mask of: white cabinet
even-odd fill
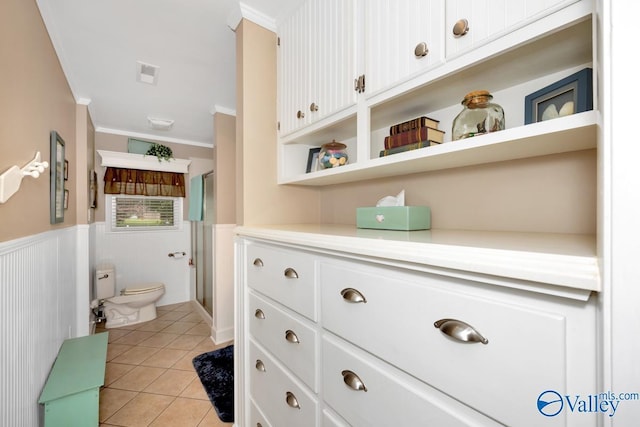
[[[441,19],[443,4],[442,0],[367,0],[362,6],[365,16],[365,94],[369,96],[400,82],[411,76],[424,71],[441,63],[443,55],[443,23]]]
[[[445,0],[446,10],[446,56],[450,57],[478,47],[478,46],[509,32],[578,0],[549,0],[543,1],[535,0]]]
[[[355,63],[354,0],[309,0],[304,2],[296,12],[282,23],[278,29],[279,43],[279,111],[280,133],[285,135],[354,104],[356,93],[353,88],[353,80],[355,76]]]
[[[237,267],[237,307],[238,406],[236,421],[261,417],[272,425],[411,426],[415,425],[480,426],[507,425],[596,426],[598,414],[573,413],[567,405],[562,413],[548,418],[540,410],[539,396],[550,389],[561,396],[575,396],[597,390],[596,353],[596,305],[588,290],[572,292],[569,288],[552,282],[540,283],[508,277],[498,281],[499,271],[492,275],[452,269],[438,269],[428,261],[407,261],[398,253],[428,252],[428,243],[421,248],[387,237],[388,255],[371,256],[371,239],[360,237],[346,238],[325,225],[321,234],[293,231],[287,226],[266,229],[241,227],[236,245]],[[269,260],[268,254],[287,254],[295,265],[313,264],[313,295],[306,295],[318,307],[316,322],[293,312],[290,301],[255,288],[254,261],[256,255]],[[277,287],[279,279],[263,275],[260,280]],[[296,340],[286,336],[294,331]]]
[[[309,64],[322,62],[327,53],[305,50],[304,55],[280,55],[281,130],[278,146],[278,183],[319,186],[518,159],[597,148],[596,112],[555,120],[542,126],[524,125],[523,104],[526,95],[578,70],[594,64],[593,28],[591,17],[594,11],[593,0],[506,1],[436,0],[373,0],[359,2],[352,25],[344,25],[357,33],[349,33],[345,43],[351,44],[351,36],[358,41],[354,56],[359,65],[349,78],[350,86],[357,75],[365,74],[365,92],[356,96],[351,86],[349,101],[342,103],[343,108],[333,107],[317,111],[326,115],[314,122],[308,120],[309,106],[317,98],[307,96],[306,101],[291,101],[291,94],[305,85],[297,83],[300,74],[310,75]],[[507,118],[507,130],[451,143],[451,124],[466,93],[480,89],[500,94],[499,103],[504,107]],[[379,154],[391,125],[425,115],[440,121],[440,129],[445,131],[445,144],[381,158]],[[346,144],[350,163],[342,167],[306,173],[308,151],[334,139]],[[467,19],[470,28],[466,35],[454,38],[451,27],[460,19]],[[305,110],[305,119],[297,125],[284,122],[296,115],[298,109]],[[416,58],[414,49],[423,41],[429,50],[427,56]],[[329,87],[326,94],[343,93],[339,87]],[[295,62],[305,55],[313,55],[301,65]],[[305,2],[303,8],[317,3]],[[341,45],[332,41],[325,46]]]

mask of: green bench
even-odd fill
[[[39,403],[44,405],[44,427],[95,427],[99,425],[99,396],[100,388],[104,383],[108,337],[108,332],[64,340],[39,399]]]

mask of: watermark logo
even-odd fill
[[[597,394],[581,395],[563,395],[554,390],[547,390],[540,393],[537,399],[537,408],[540,414],[547,417],[553,417],[558,415],[565,409],[573,413],[606,413],[610,418],[614,416],[619,406],[622,401],[636,401],[640,400],[640,393],[613,393],[611,391]]]
[[[537,407],[539,412],[543,415],[548,417],[552,417],[557,415],[563,410],[564,404],[563,397],[557,392],[553,390],[546,390],[539,395],[537,401]]]

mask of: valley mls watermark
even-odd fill
[[[554,390],[546,390],[539,395],[537,399],[537,408],[540,413],[547,417],[553,417],[559,414],[565,409],[573,413],[602,413],[607,414],[610,418],[614,416],[620,403],[624,401],[640,401],[640,393],[614,393],[610,391],[597,394],[581,395],[562,395],[558,392]]]

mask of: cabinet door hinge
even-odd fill
[[[364,74],[355,79],[354,84],[355,82],[355,86],[354,90],[359,93],[363,93],[365,90],[365,76]]]

